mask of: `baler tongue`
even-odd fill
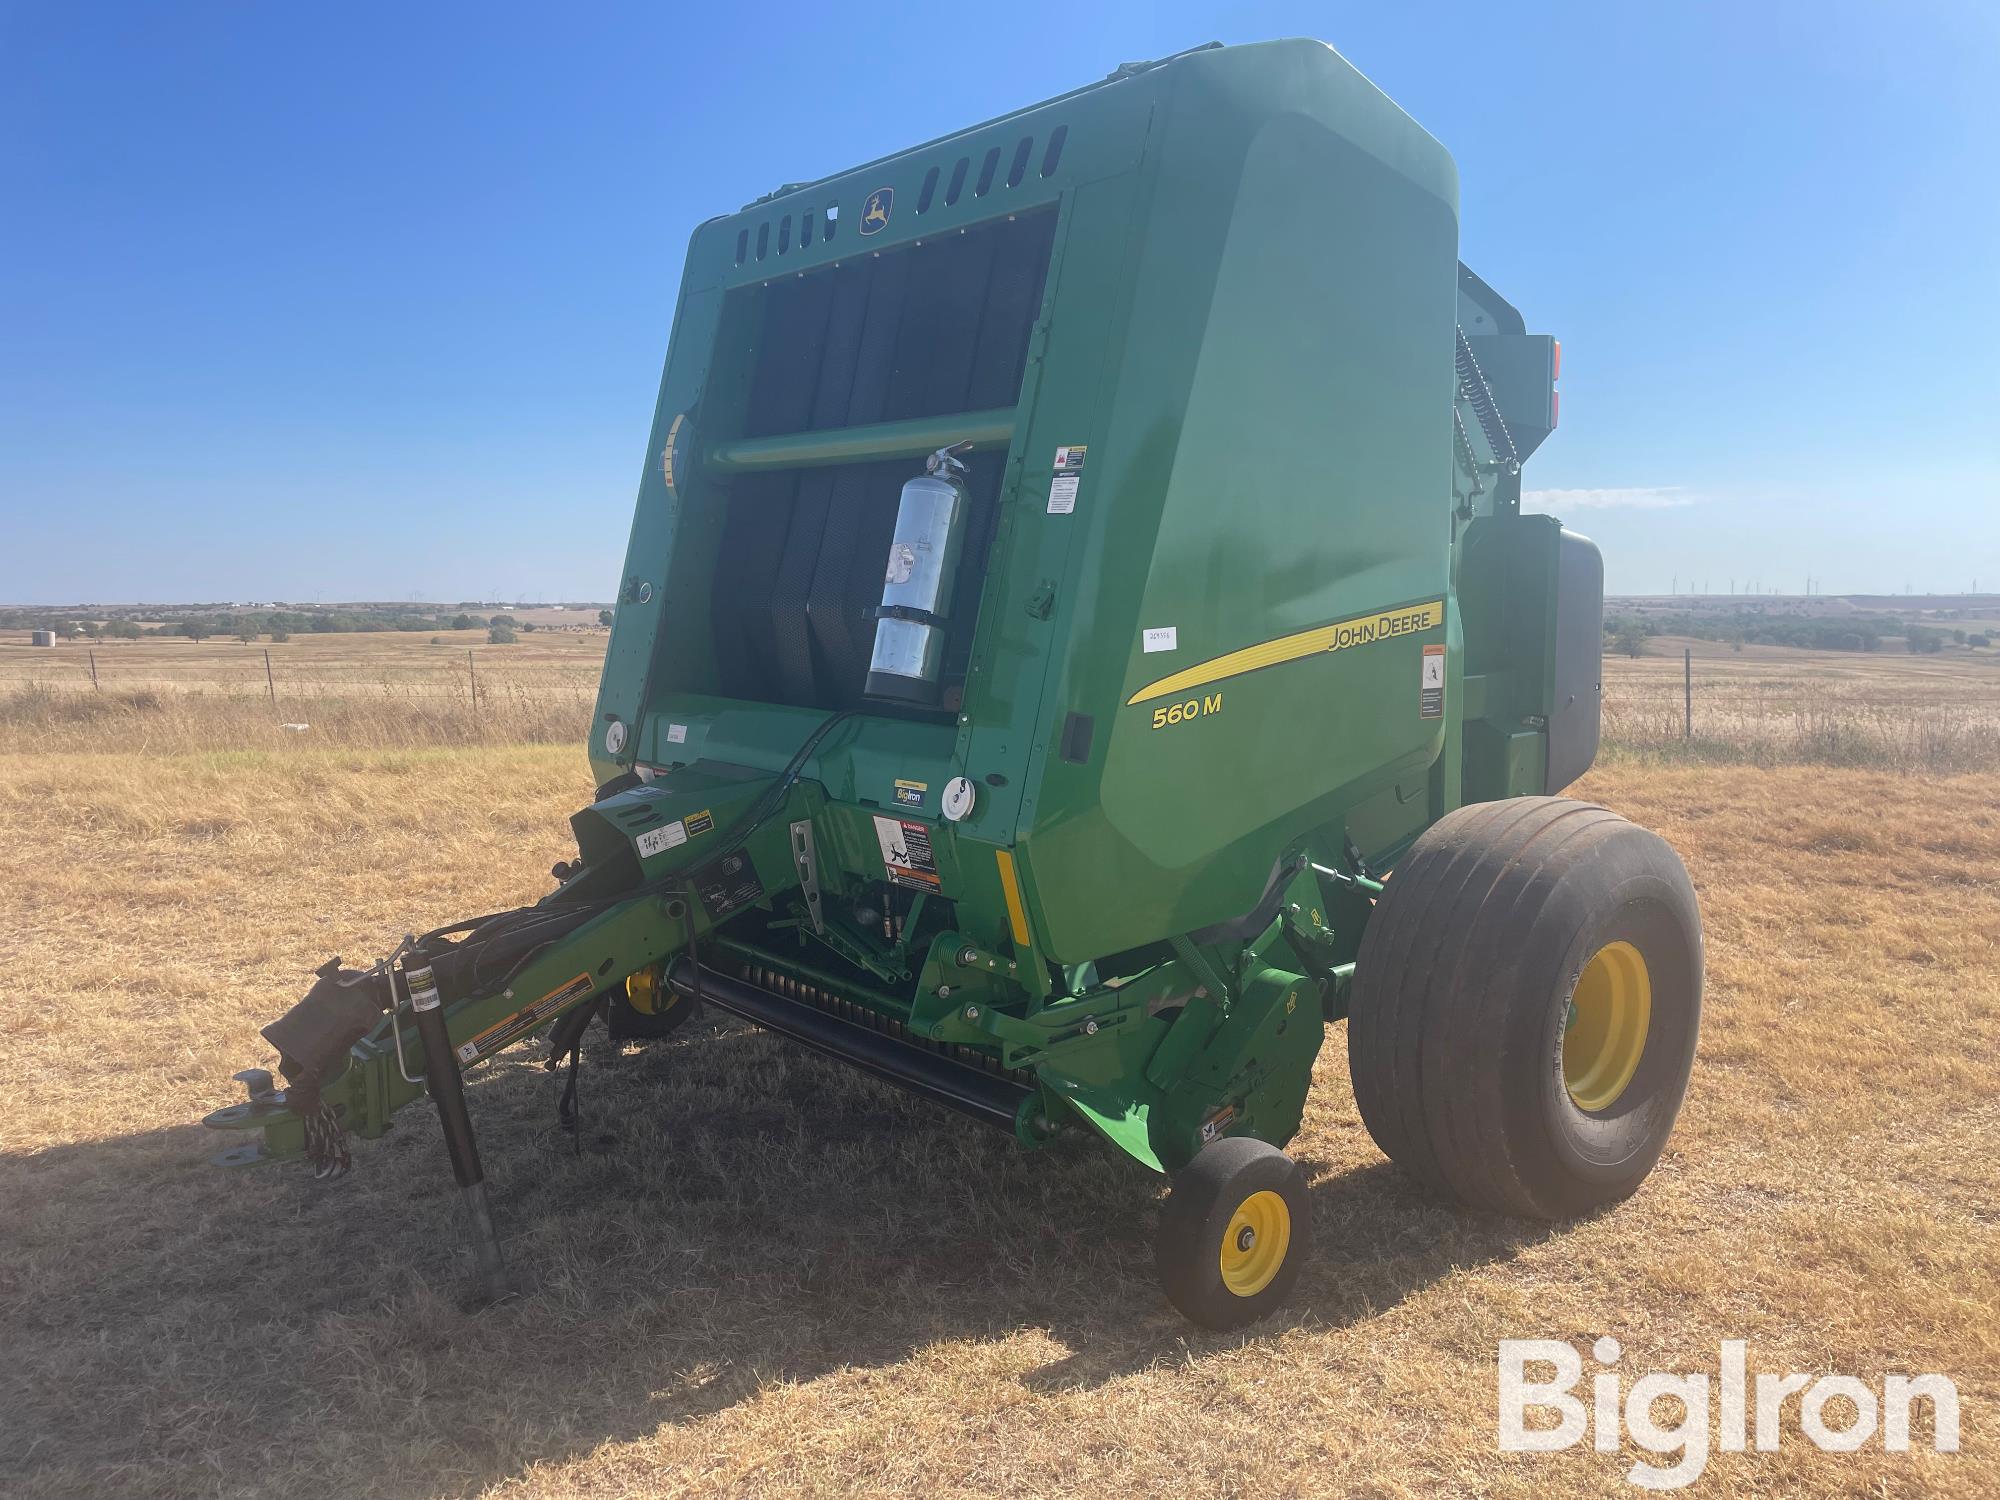
[[[626,993],[651,996],[649,1015],[679,1004],[665,966],[744,901],[786,896],[800,877],[782,817],[793,797],[807,817],[813,794],[795,787],[797,763],[776,775],[741,767],[692,765],[669,777],[613,789],[571,820],[581,857],[556,868],[561,885],[542,902],[405,938],[388,957],[365,969],[347,968],[337,956],[321,966],[304,998],[262,1033],[279,1053],[284,1089],[262,1068],[238,1073],[249,1097],[205,1117],[209,1128],[259,1134],[214,1156],[218,1165],[243,1166],[302,1157],[322,1178],[349,1170],[349,1136],[380,1137],[396,1109],[427,1093],[438,1105],[448,1152],[472,1222],[484,1296],[504,1296],[506,1288],[462,1084],[462,1071],[524,1038],[560,1028],[560,1048],[572,1060],[583,1028],[572,1019]],[[808,740],[799,758],[833,726],[830,718]]]

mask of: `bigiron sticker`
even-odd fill
[[[897,803],[908,806],[921,806],[927,789],[927,783],[898,778],[894,783],[893,798]]]
[[[474,1036],[456,1049],[460,1062],[468,1065],[500,1049],[591,992],[593,978],[585,971],[535,1002]]]
[[[920,822],[877,815],[873,819],[886,875],[893,884],[936,893],[941,886],[928,826]]]

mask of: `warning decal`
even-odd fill
[[[1421,659],[1420,694],[1420,718],[1442,718],[1444,706],[1446,647],[1441,643],[1424,645]]]
[[[1081,476],[1075,473],[1061,473],[1051,480],[1046,513],[1053,515],[1066,515],[1074,512]]]
[[[934,893],[941,888],[928,826],[923,823],[877,815],[873,819],[886,875],[891,883]]]
[[[642,858],[649,858],[686,843],[688,836],[688,830],[682,821],[677,820],[638,834],[635,841],[638,852]]]
[[[1058,471],[1079,471],[1084,468],[1087,452],[1087,445],[1073,444],[1056,447],[1053,468]]]
[[[703,810],[687,815],[684,821],[685,833],[691,837],[709,832],[714,826],[713,818],[709,810]]]
[[[456,1049],[461,1063],[468,1065],[503,1047],[591,992],[593,979],[586,971],[576,976],[541,999],[472,1037]]]
[[[762,899],[766,893],[748,855],[740,850],[723,856],[694,874],[694,881],[702,906],[711,920],[718,920],[743,907]]]

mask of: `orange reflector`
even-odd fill
[[[1017,947],[1025,952],[1030,944],[1028,925],[1013,858],[1010,850],[1000,849],[995,853],[1013,940]]]
[[[1560,379],[1561,369],[1561,345],[1559,340],[1552,340],[1553,351],[1552,370],[1551,375],[1552,381]]]

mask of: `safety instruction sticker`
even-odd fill
[[[1142,648],[1145,653],[1172,651],[1177,649],[1177,626],[1147,628],[1142,631]]]
[[[686,834],[691,837],[707,833],[714,827],[714,821],[708,809],[688,814],[684,820]]]
[[[682,821],[677,820],[640,833],[635,842],[641,858],[649,858],[686,843],[688,838],[688,829]]]
[[[1058,471],[1079,471],[1084,468],[1087,452],[1087,445],[1064,445],[1056,448],[1053,467]]]
[[[1442,718],[1444,707],[1445,675],[1445,646],[1441,642],[1423,646],[1420,682],[1420,718]]]
[[[468,1065],[500,1049],[590,993],[592,988],[592,976],[585,971],[532,1004],[477,1034],[456,1049],[459,1060]]]
[[[687,725],[680,723],[669,723],[666,738],[669,743],[678,744],[685,743],[687,736]]]
[[[739,909],[762,899],[766,893],[748,855],[739,849],[716,860],[693,875],[695,886],[704,910],[712,921],[717,921]]]
[[[894,783],[893,798],[897,803],[908,806],[921,806],[927,789],[927,783],[898,778]]]
[[[1066,515],[1074,512],[1081,476],[1075,473],[1058,473],[1051,481],[1046,513],[1053,515]]]
[[[873,819],[886,875],[891,883],[934,893],[940,889],[940,881],[928,826],[920,822],[877,815]]]

